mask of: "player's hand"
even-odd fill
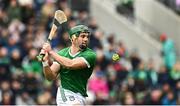
[[[48,54],[44,49],[41,49],[40,54],[44,54],[44,56],[42,60],[43,61],[48,61],[49,60],[48,57],[49,59]]]
[[[47,53],[52,50],[51,45],[48,43],[44,43],[42,49],[46,51]]]

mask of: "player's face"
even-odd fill
[[[80,33],[79,37],[77,38],[79,47],[81,48],[79,49],[83,49],[87,48],[89,41],[89,33]]]

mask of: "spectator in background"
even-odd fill
[[[11,72],[13,72],[13,74],[17,73],[15,74],[19,73],[22,73],[22,65],[21,67],[22,58],[20,52],[20,50],[18,49],[14,49],[11,54],[10,59],[10,68]]]
[[[177,105],[180,105],[180,101],[178,99],[180,99],[180,80],[176,83],[176,87],[174,91],[175,91],[174,94],[175,92],[177,103],[179,101],[179,104]]]
[[[0,105],[11,105],[15,104],[12,99],[12,93],[7,91],[5,91],[4,93],[3,91],[2,98],[2,102],[1,100]]]
[[[39,106],[40,105],[53,104],[51,102],[53,101],[51,100],[52,98],[51,92],[47,90],[46,89],[43,93],[42,91],[42,94],[38,95],[37,101]]]
[[[147,67],[148,79],[148,83],[150,87],[152,86],[156,86],[158,81],[158,75],[155,69],[154,61],[153,60],[149,60],[148,66]]]
[[[161,105],[162,92],[159,88],[155,88],[154,90],[153,88],[149,95],[147,99],[145,100],[147,100],[146,104],[151,105]]]
[[[71,42],[69,40],[69,36],[67,32],[63,33],[62,34],[62,35],[58,37],[57,35],[57,39],[54,39],[52,43],[52,47],[53,46],[55,46],[56,42],[58,45],[58,42],[60,46],[61,44],[62,48],[65,47],[69,46]],[[55,45],[53,45],[53,44],[54,44]]]
[[[18,97],[17,96],[21,95],[22,91],[23,91],[22,86],[23,88],[23,84],[21,83],[20,74],[19,76],[15,78],[16,77],[12,78],[11,83],[11,88],[14,95],[14,96]],[[22,75],[22,74],[21,73],[21,75]],[[14,76],[15,76],[15,75],[14,74]]]
[[[135,87],[136,91],[145,91],[147,86],[148,86],[148,77],[147,70],[146,70],[144,62],[141,62],[138,67],[138,69],[133,72],[134,74],[135,83]]]
[[[105,72],[108,71],[106,69],[109,63],[109,62],[105,57],[103,50],[103,48],[102,47],[98,47],[96,50],[97,57],[96,64],[97,65],[101,66],[100,67],[100,71],[101,70]]]
[[[5,47],[0,47],[0,65],[4,65],[7,64],[8,65],[10,61],[8,55],[8,49]]]
[[[21,18],[23,23],[27,24],[28,23],[34,20],[31,20],[34,18],[35,14],[34,10],[34,6],[32,2],[34,1],[32,0],[28,0],[27,2],[23,2],[26,0],[18,0],[19,4],[20,6],[21,4],[21,13],[23,13]]]
[[[175,95],[174,95],[173,91],[169,90],[171,91],[166,92],[168,93],[166,94],[165,95],[162,99],[162,104],[165,105],[176,105]]]
[[[93,34],[92,32],[92,36],[90,36],[90,38],[92,42],[89,43],[89,46],[92,50],[93,48],[96,49],[99,47],[102,47],[101,40],[103,36],[103,32],[96,30]]]
[[[110,34],[107,38],[107,47],[105,46],[104,50],[105,48],[105,56],[107,60],[111,61],[112,59],[112,57],[115,52],[115,35],[114,34]]]
[[[93,34],[98,28],[98,26],[95,18],[94,17],[90,17],[88,22],[89,26],[88,26],[92,31]]]
[[[174,66],[170,72],[170,76],[172,80],[172,83],[171,83],[175,88],[176,83],[180,80],[180,62],[177,62]]]
[[[99,67],[96,68],[98,68],[96,74],[95,72],[95,77],[89,80],[89,90],[91,91],[96,95],[102,95],[100,96],[104,99],[107,99],[108,97],[109,91],[106,79],[105,80],[105,76],[103,72],[101,71],[99,71]]]
[[[9,17],[10,22],[14,19],[22,20],[21,19],[21,7],[19,6],[17,1],[15,0],[10,0],[10,4],[7,9],[8,19]]]
[[[180,105],[180,95],[177,100],[177,105]]]
[[[8,56],[8,52],[7,48],[4,47],[0,47],[0,82],[4,80],[8,80],[11,75],[11,73],[9,67],[10,60]]]
[[[0,29],[1,36],[0,37],[0,45],[5,45],[6,46],[8,44],[9,32],[6,28],[1,28],[3,29]],[[1,23],[0,25],[1,27]]]
[[[111,92],[112,90],[112,92],[116,90],[117,90],[119,83],[118,85],[117,77],[117,73],[113,66],[113,64],[109,64],[107,67],[107,73],[108,79],[107,77],[109,91]]]
[[[53,16],[56,9],[55,10],[56,5],[55,7],[55,1],[53,0],[46,0],[45,4],[42,6],[41,11],[42,17],[41,18],[41,22],[47,23],[45,22],[47,22],[49,17]]]
[[[82,24],[87,25],[88,23],[89,18],[88,13],[87,11],[81,11],[77,12],[79,13],[77,18],[77,22],[75,23],[79,24]]]
[[[3,27],[7,27],[9,22],[9,19],[7,13],[5,12],[6,11],[1,8],[0,9],[0,30],[2,26]]]
[[[165,35],[164,33],[160,35],[160,41],[161,41],[163,45],[162,50],[162,54],[164,61],[164,63],[166,67],[168,70],[169,72],[170,68],[171,70],[173,66],[176,62],[176,52],[175,48],[174,43],[171,39],[168,39],[166,33]]]
[[[0,83],[1,87],[0,85],[0,91],[2,95],[1,96],[0,105],[11,105],[15,104],[15,98],[13,93],[11,89],[10,82],[9,80],[11,79],[8,79]]]
[[[92,104],[93,105],[108,105],[109,104],[108,100],[103,99],[103,98],[100,92],[99,91],[96,95],[96,99],[95,100]]]
[[[135,104],[135,100],[133,96],[132,92],[126,92],[126,93],[123,99],[123,103],[121,104],[126,105],[131,105]]]
[[[34,74],[32,72],[28,72],[23,79],[23,82],[22,82],[24,86],[23,87],[23,91],[25,91],[31,96],[29,97],[33,97],[31,98],[35,100],[36,99],[39,92],[39,88],[40,88],[37,78],[35,78]]]
[[[23,59],[22,66],[25,72],[29,73],[33,73],[38,76],[41,76],[42,72],[41,69],[42,71],[41,63],[37,61],[36,57],[38,53],[37,49],[33,48],[31,49],[30,50],[28,56],[27,56]]]
[[[26,24],[26,29],[22,32],[21,37],[21,39],[25,39],[21,41],[21,46],[20,44],[21,50],[22,57],[25,57],[28,53],[31,48],[33,48],[33,41],[34,43],[33,39],[35,34],[35,28],[32,24],[28,24],[27,26]]]
[[[37,29],[38,29],[36,32],[34,38],[35,36],[34,40],[33,45],[35,48],[40,48],[42,45],[46,40],[48,34],[47,33],[45,29],[44,25],[39,25]]]
[[[158,72],[158,82],[159,86],[161,86],[165,83],[170,83],[170,75],[169,75],[165,66],[160,66],[160,68]]]
[[[132,70],[136,70],[137,69],[139,64],[141,63],[141,59],[139,55],[137,50],[135,48],[130,55],[130,61],[132,66]]]
[[[20,94],[22,95],[17,96],[16,99],[16,105],[35,105],[35,102],[32,98],[28,93],[29,92],[24,91]]]

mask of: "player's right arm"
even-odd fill
[[[56,62],[52,62],[52,65],[48,56],[48,53],[42,50],[40,51],[46,55],[44,56],[42,64],[43,64],[43,73],[46,79],[50,81],[51,80],[55,80],[58,76],[60,68],[60,65]]]

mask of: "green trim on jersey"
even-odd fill
[[[95,67],[96,56],[95,52],[92,50],[88,48],[74,55],[73,56],[70,52],[70,48],[68,47],[66,48],[65,48],[59,51],[58,54],[62,56],[66,57],[70,59],[75,59],[73,58],[79,57],[83,58],[83,61],[84,59],[87,65],[87,68],[77,70],[73,70],[65,68],[66,67],[61,66],[60,72],[60,76],[61,84],[62,88],[70,90],[76,93],[81,93],[81,95],[85,97],[87,96],[86,89],[87,82],[93,71],[94,65]]]

